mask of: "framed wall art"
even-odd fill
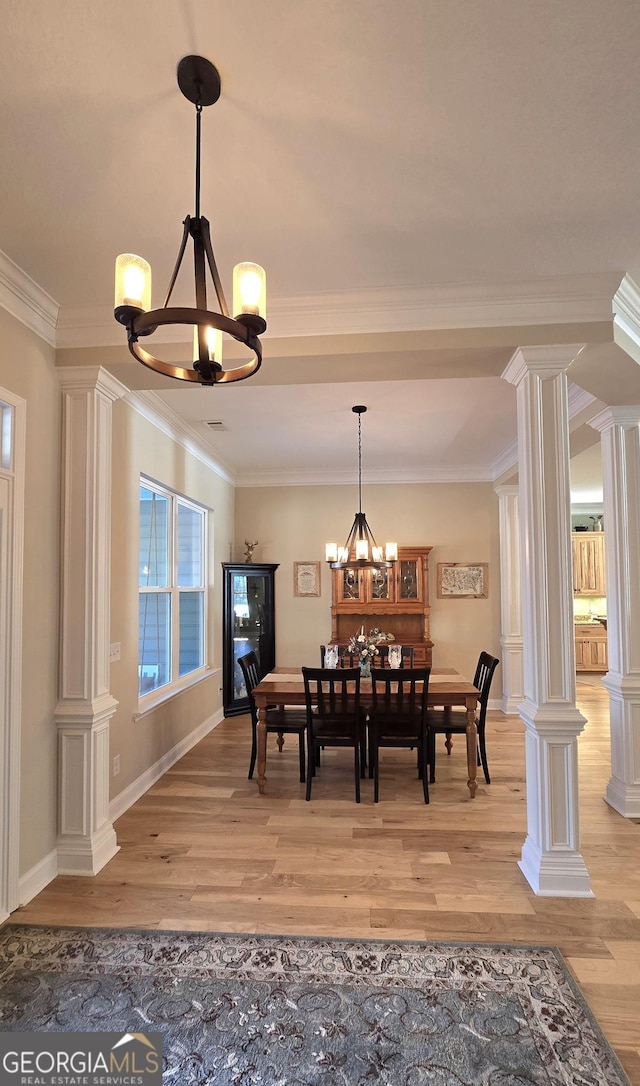
[[[437,563],[437,598],[488,598],[488,563]]]
[[[302,597],[317,596],[321,596],[321,584],[320,561],[315,562],[294,562],[294,596]]]

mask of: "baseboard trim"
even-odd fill
[[[29,870],[25,875],[19,878],[18,887],[18,896],[19,906],[25,906],[45,888],[58,874],[58,860],[57,851],[55,848],[46,856]]]
[[[120,817],[152,787],[166,772],[219,724],[224,718],[222,707],[212,715],[173,748],[166,753],[120,793],[111,800],[109,807],[109,816],[112,823]]]

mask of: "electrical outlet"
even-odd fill
[[[114,777],[118,775],[120,771],[120,754],[114,756],[113,761],[113,775]]]
[[[121,657],[120,656],[121,647],[120,643],[114,643],[110,645],[110,662],[119,661]]]

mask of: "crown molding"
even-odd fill
[[[476,328],[595,323],[612,321],[612,299],[621,275],[594,275],[556,277],[485,284],[468,283],[326,292],[269,301],[269,334],[279,338],[304,336]],[[83,308],[63,307],[58,318],[56,345],[61,348],[120,345],[125,342],[123,330],[114,319],[112,309],[105,307]],[[184,341],[184,330],[167,328],[163,330],[163,342]]]
[[[492,476],[490,470],[480,468],[476,465],[462,465],[457,467],[443,468],[410,468],[386,469],[373,474],[369,472],[366,479],[363,473],[363,482],[369,485],[375,485],[441,483],[492,483]],[[357,486],[352,472],[301,472],[289,471],[280,473],[237,473],[235,484],[238,488],[257,487],[310,486]]]
[[[44,290],[4,253],[0,249],[0,306],[52,346],[56,347],[56,327],[59,314],[59,306]]]
[[[490,468],[491,478],[494,482],[500,478],[507,472],[518,467],[518,440],[516,437],[490,463]]]
[[[212,457],[204,442],[200,440],[196,430],[184,422],[181,417],[153,392],[138,392],[128,391],[122,398],[127,404],[159,430],[178,444],[221,478],[232,485],[238,485],[235,476],[230,468]]]
[[[627,274],[623,279],[613,298],[613,332],[614,342],[624,350],[636,363],[640,364],[640,286]]]

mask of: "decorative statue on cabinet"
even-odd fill
[[[245,539],[244,543],[246,548],[245,552],[244,559],[246,563],[252,563],[253,559],[253,552],[257,545],[259,541],[251,542]]]

